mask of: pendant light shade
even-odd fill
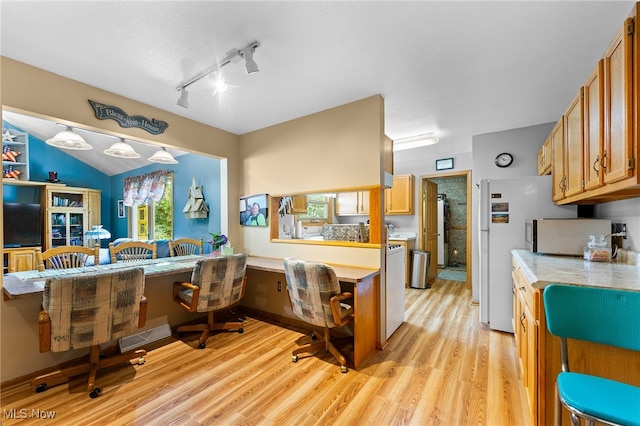
[[[91,150],[92,146],[85,141],[80,135],[72,131],[71,127],[67,126],[65,130],[60,132],[53,137],[45,141],[47,144],[58,148],[73,150]]]
[[[163,146],[162,149],[155,152],[152,156],[148,158],[149,161],[157,163],[168,164],[178,164],[178,162]]]
[[[106,154],[114,157],[123,158],[140,158],[140,154],[139,154],[128,144],[122,138],[120,142],[114,143],[111,147],[103,151]]]

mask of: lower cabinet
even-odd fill
[[[522,383],[526,390],[533,425],[544,426],[554,424],[555,389],[555,380],[561,369],[559,340],[547,330],[542,294],[543,290],[532,287],[539,284],[529,282],[525,277],[532,274],[522,272],[526,267],[514,257],[512,263],[514,314],[513,320],[515,341],[520,368]],[[574,340],[569,341],[569,364],[572,371],[595,375],[616,380],[636,386],[640,386],[640,359],[636,351]],[[571,425],[571,420],[567,409],[562,410],[562,425]],[[559,279],[552,282],[563,282]],[[586,283],[577,285],[590,285]]]
[[[3,249],[4,265],[4,273],[9,273],[32,270],[36,269],[36,248],[32,247],[24,248],[7,248]]]

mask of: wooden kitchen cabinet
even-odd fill
[[[292,208],[291,212],[295,214],[303,214],[307,213],[307,196],[305,195],[295,195],[293,196],[292,197]]]
[[[633,21],[629,18],[620,30],[606,51],[604,58],[605,124],[605,149],[604,156],[605,172],[604,181],[608,184],[633,176],[633,160],[632,143],[633,139],[632,72],[633,59],[632,55],[633,33]]]
[[[552,173],[552,200],[557,202],[565,198],[566,182],[564,151],[564,115],[556,124],[550,135],[552,152],[552,165],[551,169]]]
[[[638,11],[634,9],[634,17],[625,21],[583,87],[584,97],[582,109],[583,120],[582,168],[577,165],[578,151],[577,147],[578,133],[577,125],[579,110],[574,101],[563,118],[564,133],[563,148],[560,148],[560,121],[551,134],[553,155],[551,169],[553,177],[553,201],[559,204],[584,203],[599,203],[640,196],[640,176],[638,161],[640,138],[640,130],[634,123],[640,121],[640,92],[633,89],[633,78],[640,78],[640,37],[634,29],[634,21]],[[579,190],[578,181],[582,181],[583,190]],[[582,179],[576,174],[582,170]],[[568,165],[572,160],[575,167]]]
[[[551,149],[551,137],[548,137],[543,145],[540,149],[538,153],[537,160],[538,160],[537,164],[538,176],[547,175],[551,173],[551,160],[552,156]]]
[[[576,195],[584,191],[584,169],[583,122],[583,88],[581,88],[578,94],[567,110],[564,116],[565,137],[564,138],[564,170],[565,182],[564,197],[570,197]]]
[[[335,203],[335,211],[336,216],[357,215],[369,215],[369,191],[358,191],[356,192],[344,192],[336,194]]]
[[[517,261],[513,259],[512,269],[514,304],[513,326],[520,369],[529,405],[529,411],[533,424],[537,424],[538,376],[538,344],[537,339],[539,332],[539,313],[540,293],[531,287],[524,277]]]
[[[36,270],[36,247],[22,247],[20,248],[3,248],[4,262],[4,274],[23,271]]]
[[[584,168],[585,191],[588,191],[599,187],[604,184],[604,175],[602,165],[602,161],[604,146],[604,61],[600,60],[585,84],[584,89]]]
[[[391,188],[385,189],[385,215],[409,215],[414,213],[414,177],[410,174],[406,174],[404,175],[395,175],[393,178],[393,185]]]

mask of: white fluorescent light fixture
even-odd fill
[[[116,142],[109,148],[103,151],[106,154],[114,157],[121,158],[140,158],[140,154],[139,154],[128,144],[121,137],[121,142]]]
[[[180,94],[177,104],[188,109],[188,101],[187,103],[188,94],[186,88],[204,77],[213,73],[218,73],[221,68],[232,62],[237,62],[242,58],[245,62],[245,67],[247,74],[253,74],[258,72],[259,68],[253,58],[253,54],[256,48],[260,46],[259,41],[253,41],[241,49],[233,49],[229,50],[221,61],[212,67],[188,80],[176,87]],[[224,91],[227,87],[223,80],[219,79],[214,93],[219,93]]]
[[[433,145],[439,142],[439,138],[437,134],[433,132],[423,134],[411,137],[394,140],[393,147],[393,151],[398,151],[431,145]]]
[[[64,149],[73,150],[91,150],[93,147],[89,144],[78,134],[72,131],[71,126],[66,126],[66,130],[60,132],[53,137],[45,141],[47,144],[56,147]]]
[[[155,152],[152,156],[148,158],[148,161],[157,163],[168,164],[178,164],[178,162],[163,146],[162,149]]]

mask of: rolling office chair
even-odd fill
[[[46,279],[39,316],[40,352],[60,352],[89,347],[89,363],[69,367],[33,378],[32,383],[37,393],[45,391],[48,387],[67,382],[70,377],[89,372],[87,390],[92,399],[100,395],[101,389],[95,386],[97,370],[127,362],[137,357],[139,365],[144,363],[145,350],[141,349],[103,358],[100,353],[100,345],[132,334],[146,323],[146,299],[143,294],[144,290],[144,268],[131,268],[112,272],[79,274]]]
[[[182,238],[174,241],[169,241],[169,251],[171,257],[177,256],[194,255],[203,255],[203,239],[201,238],[197,240],[189,238]]]
[[[292,361],[297,362],[299,353],[312,353],[320,349],[327,349],[339,362],[343,373],[347,372],[346,358],[337,349],[330,340],[330,329],[337,327],[343,327],[353,321],[353,307],[341,302],[352,297],[350,292],[342,292],[334,270],[329,265],[287,258],[284,262],[284,268],[291,305],[294,314],[307,323],[323,328],[323,337],[314,330],[312,338],[320,340],[292,351]]]
[[[61,246],[49,249],[43,252],[40,248],[36,248],[36,266],[38,271],[42,272],[46,269],[67,269],[87,266],[87,261],[93,256],[93,265],[99,265],[99,253],[100,247],[98,243],[93,248],[89,248],[81,246]]]
[[[147,259],[157,259],[157,242],[148,243],[141,241],[127,241],[114,246],[113,242],[109,242],[109,250],[111,261],[111,263],[115,263],[119,260],[123,262],[130,262]]]
[[[212,330],[223,330],[243,332],[242,321],[222,322],[214,322],[214,312],[228,307],[238,302],[243,298],[246,285],[246,268],[247,254],[241,253],[228,256],[223,256],[212,258],[207,258],[197,261],[192,274],[191,282],[173,282],[173,300],[190,312],[207,312],[208,318],[207,323],[200,324],[179,326],[176,330],[180,335],[185,332],[200,331],[199,343],[198,347],[203,350],[206,346],[206,341]]]
[[[569,371],[567,338],[576,339],[640,351],[640,292],[625,291],[602,288],[552,284],[545,288],[543,295],[548,331],[560,339],[561,361],[562,370],[558,375],[556,381],[556,404],[554,414],[556,426],[561,424],[562,405],[570,411],[573,425],[579,425],[579,418],[585,419],[590,426],[594,421],[610,425],[640,425],[640,387],[596,376]]]

